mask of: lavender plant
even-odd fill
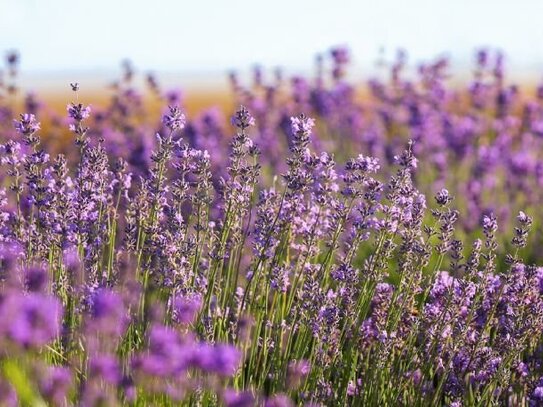
[[[128,63],[109,107],[92,109],[78,100],[67,107],[66,125],[73,145],[59,153],[50,142],[63,121],[41,124],[42,108],[32,99],[26,99],[27,113],[16,116],[11,101],[1,105],[0,276],[0,400],[2,405],[223,405],[227,406],[364,405],[541,405],[543,401],[542,341],[543,317],[543,268],[537,266],[541,191],[540,135],[541,97],[526,103],[521,117],[513,107],[519,90],[506,86],[501,55],[491,67],[488,52],[480,51],[466,105],[456,105],[456,91],[445,86],[445,59],[420,67],[418,80],[403,79],[404,55],[392,64],[390,82],[371,81],[372,99],[364,105],[356,99],[354,87],[347,82],[348,50],[339,47],[318,60],[317,79],[294,78],[290,94],[280,74],[267,86],[259,69],[249,90],[233,75],[236,95],[243,104],[232,117],[227,131],[216,112],[192,120],[184,115],[179,95],[164,92],[154,75],[146,78],[154,97],[169,104],[158,121],[145,114],[142,98],[132,84],[133,70]],[[77,98],[80,84],[70,84]],[[18,67],[10,56],[7,66]]]

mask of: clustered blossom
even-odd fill
[[[255,69],[252,85],[246,87],[234,73],[231,78],[239,108],[229,119],[217,108],[186,118],[181,91],[164,89],[157,76],[149,74],[145,82],[154,97],[168,107],[156,118],[135,84],[135,69],[126,61],[109,104],[92,108],[80,102],[79,83],[70,84],[79,102],[67,106],[67,124],[74,140],[58,143],[66,122],[48,115],[36,94],[24,97],[25,114],[18,116],[10,103],[0,102],[0,405],[208,405],[280,407],[334,405],[448,405],[543,405],[543,267],[538,235],[543,185],[543,86],[538,87],[535,98],[519,97],[520,89],[504,81],[504,56],[481,49],[477,54],[473,81],[466,90],[450,88],[446,83],[448,62],[444,57],[421,65],[414,76],[406,76],[407,54],[399,51],[387,81],[370,80],[370,95],[362,101],[347,79],[350,50],[341,45],[318,57],[316,78],[295,77],[289,82],[279,70],[269,81],[261,66]],[[13,80],[18,66],[18,54],[9,54],[5,62]],[[0,96],[13,94],[17,87],[1,82]]]
[[[71,103],[67,105],[68,116],[71,120],[69,127],[70,131],[74,133],[76,139],[75,141],[77,146],[81,148],[85,148],[88,144],[87,135],[89,128],[83,125],[83,121],[89,118],[91,113],[91,108],[80,103]]]
[[[39,121],[38,123],[34,114],[21,114],[20,120],[14,122],[15,124],[15,129],[21,134],[27,138],[36,132],[41,129]]]
[[[291,122],[292,130],[295,136],[299,134],[301,136],[305,136],[309,134],[315,125],[315,119],[309,118],[302,114],[301,116],[291,118]]]
[[[515,236],[512,240],[512,244],[520,248],[525,247],[527,243],[527,237],[533,221],[531,217],[527,215],[522,211],[520,211],[517,217],[518,222],[520,227],[515,227]]]
[[[236,127],[242,130],[255,125],[255,120],[250,114],[248,110],[243,106],[231,117],[231,124]]]
[[[185,126],[186,120],[185,116],[182,112],[178,106],[169,106],[169,112],[163,116],[163,124],[169,129],[173,132],[179,130],[183,129]]]
[[[174,297],[172,307],[172,319],[178,323],[189,324],[193,322],[201,308],[202,300],[200,294],[186,295],[182,295],[180,294]]]
[[[3,322],[0,328],[0,340],[6,347],[12,343],[23,348],[34,348],[38,349],[54,340],[59,335],[62,318],[62,308],[57,298],[40,293],[30,293],[27,295],[21,292],[8,292],[5,295],[0,306],[0,313]]]
[[[85,106],[81,103],[77,103],[77,104],[72,103],[67,106],[67,108],[68,116],[72,119],[78,122],[80,122],[90,117],[91,110],[90,106]]]
[[[452,199],[450,195],[448,190],[444,189],[443,189],[437,193],[435,199],[437,204],[441,206],[444,206],[450,203]]]

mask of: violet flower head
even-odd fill
[[[68,367],[53,366],[52,367],[48,367],[44,375],[40,378],[39,387],[42,394],[51,405],[63,405],[64,402],[72,385],[73,375]]]
[[[530,396],[530,406],[539,406],[543,404],[543,378],[540,378],[538,382]]]
[[[25,109],[28,113],[35,114],[41,109],[43,105],[41,101],[39,100],[34,92],[30,92],[25,96],[24,105]]]
[[[46,270],[41,267],[30,267],[25,270],[25,286],[29,291],[36,292],[43,291],[46,287],[48,283],[48,274]]]
[[[243,131],[247,128],[255,125],[255,120],[248,110],[242,105],[239,110],[231,117],[231,124],[236,127]]]
[[[251,407],[255,405],[255,398],[251,391],[247,391],[237,392],[236,390],[230,389],[226,389],[222,395],[223,400],[226,407]]]
[[[116,358],[113,356],[105,354],[99,354],[90,356],[89,367],[89,378],[97,378],[113,384],[118,384],[121,378],[121,372],[119,364]]]
[[[519,222],[521,224],[525,226],[531,226],[532,222],[532,218],[524,213],[523,211],[520,211],[517,217],[517,219]]]
[[[292,133],[289,147],[295,158],[295,162],[291,164],[299,165],[306,157],[308,152],[308,148],[310,144],[310,137],[311,131],[315,124],[314,119],[308,117],[303,113],[296,117],[291,117],[291,129]]]
[[[84,106],[83,104],[79,103],[77,104],[71,103],[67,105],[67,108],[68,116],[78,122],[82,122],[81,121],[90,117],[91,110],[90,106]]]
[[[481,49],[476,52],[476,61],[477,65],[481,68],[483,68],[487,65],[488,61],[488,50],[486,49]]]
[[[271,288],[278,291],[278,292],[285,293],[287,292],[289,285],[290,287],[289,269],[285,267],[281,267],[275,266],[271,271],[270,280],[270,284]]]
[[[485,233],[485,235],[490,234],[492,234],[496,232],[498,228],[497,219],[494,214],[489,214],[491,215],[484,215],[483,220],[483,229]]]
[[[330,52],[333,59],[336,64],[347,64],[350,60],[349,50],[347,47],[343,46],[339,46],[332,48]]]
[[[215,373],[224,376],[233,376],[239,367],[241,360],[241,352],[231,345],[221,344],[213,346],[202,344],[199,348],[194,360],[196,366],[208,373]]]
[[[199,294],[185,295],[178,294],[173,301],[173,313],[172,318],[175,322],[183,324],[191,324],[195,319],[197,314],[201,308],[202,304],[202,299]]]
[[[515,235],[512,240],[512,244],[518,248],[526,247],[527,243],[527,240],[529,232],[533,222],[533,219],[522,211],[520,211],[517,219],[519,226],[515,228]],[[516,258],[515,261],[519,261]]]
[[[177,366],[174,360],[180,355],[179,350],[179,339],[177,333],[167,327],[161,326],[153,326],[150,331],[149,336],[149,348],[145,355],[136,359],[134,363],[136,369],[147,374],[157,376],[166,376],[172,374],[177,370]]]
[[[10,50],[6,55],[6,61],[9,67],[13,69],[17,66],[20,60],[20,56],[18,52],[15,50]]]
[[[403,151],[401,155],[394,156],[395,161],[401,166],[407,169],[416,169],[418,165],[418,159],[414,156],[413,152],[413,148],[414,142],[410,139],[408,143],[407,149]]]
[[[339,46],[331,49],[331,54],[334,65],[332,71],[332,76],[336,79],[341,79],[344,75],[345,71],[344,67],[349,63],[350,58],[349,54],[349,50],[344,46]]]
[[[265,403],[265,407],[294,407],[295,405],[293,401],[285,394],[277,394],[267,399]]]
[[[20,115],[20,120],[14,120],[14,126],[17,132],[21,134],[24,138],[24,144],[34,147],[38,145],[40,141],[39,137],[35,134],[40,128],[40,123],[36,119],[35,114],[29,114],[25,113]]]
[[[89,329],[94,332],[106,335],[111,335],[115,337],[121,335],[125,328],[128,320],[126,310],[122,299],[119,294],[108,289],[102,289],[96,290],[91,299],[91,317],[88,322]]]
[[[379,159],[374,157],[366,156],[360,154],[357,159],[352,161],[352,168],[358,170],[369,173],[376,173],[380,168]]]
[[[291,117],[291,127],[294,134],[300,133],[309,134],[313,128],[315,124],[315,120],[306,116],[303,113],[296,117]]]
[[[19,345],[25,348],[39,348],[55,339],[60,331],[60,325],[62,317],[62,308],[59,301],[56,298],[39,293],[31,293],[27,295],[20,293],[11,293],[0,303],[0,316],[5,325],[0,330],[0,336],[4,336]]]
[[[173,132],[184,128],[186,123],[186,119],[185,115],[181,111],[181,109],[177,106],[169,106],[169,112],[163,115],[162,121],[164,125],[168,128]]]
[[[440,189],[442,190],[438,192],[435,197],[436,203],[441,206],[444,206],[448,204],[452,201],[452,197],[447,189]]]
[[[14,125],[16,130],[22,135],[27,136],[32,134],[40,130],[40,123],[36,119],[35,115],[26,113],[20,115],[20,120],[14,120]]]

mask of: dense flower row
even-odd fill
[[[543,405],[543,269],[531,264],[542,258],[536,247],[540,234],[530,232],[539,222],[543,160],[538,130],[543,111],[539,100],[526,102],[521,117],[513,107],[517,90],[504,84],[502,57],[491,67],[488,52],[479,52],[476,77],[464,101],[443,83],[445,60],[421,67],[418,81],[402,80],[403,57],[393,65],[391,83],[372,82],[373,101],[360,103],[345,78],[349,52],[340,48],[332,50],[332,78],[324,78],[324,60],[319,58],[316,82],[294,78],[292,94],[286,94],[280,77],[275,85],[265,85],[258,70],[254,87],[246,90],[232,77],[237,95],[251,110],[241,106],[230,120],[236,134],[229,136],[213,113],[188,123],[177,95],[163,92],[154,78],[148,78],[154,92],[171,103],[158,124],[147,118],[139,96],[130,85],[133,73],[128,66],[110,107],[97,111],[79,102],[68,104],[66,126],[76,146],[56,155],[52,140],[63,121],[41,125],[38,119],[42,110],[32,96],[26,100],[26,113],[16,117],[10,104],[17,59],[10,58],[6,102],[0,109],[1,148],[0,251],[0,402],[7,405],[215,405],[240,406],[347,405]],[[497,231],[499,225],[514,224],[509,234]],[[155,141],[142,134],[155,126]]]

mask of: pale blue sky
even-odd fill
[[[363,67],[375,60],[382,46],[391,57],[398,46],[407,49],[411,60],[416,61],[446,52],[458,63],[470,61],[474,48],[483,45],[499,47],[505,51],[512,67],[533,72],[543,72],[543,0],[373,0],[270,0],[266,1],[246,0],[157,0],[153,1],[133,0],[0,0],[0,53],[15,47],[21,52],[23,69],[29,72],[44,71],[115,70],[123,58],[129,57],[140,68],[162,71],[222,72],[231,68],[247,68],[258,62],[265,66],[283,65],[295,69],[309,68],[316,53],[336,44],[349,44],[356,63]]]

